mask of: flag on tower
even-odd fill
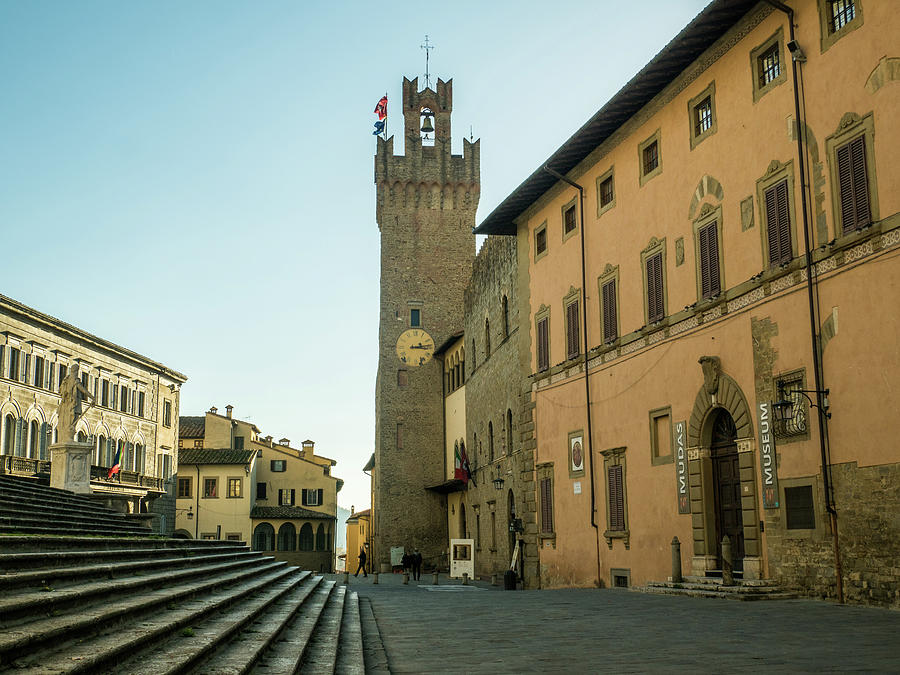
[[[375,130],[373,131],[373,135],[378,135],[385,132],[386,128],[387,108],[388,99],[386,94],[378,102],[373,112],[378,116],[378,120],[374,124]]]

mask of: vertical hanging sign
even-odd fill
[[[760,448],[760,458],[761,480],[763,495],[763,505],[764,509],[779,508],[779,498],[777,479],[777,467],[771,402],[758,403],[758,421]]]
[[[686,421],[679,421],[674,425],[673,430],[675,454],[676,480],[678,507],[678,514],[690,514],[690,509],[688,469],[688,463],[685,444],[686,438]]]

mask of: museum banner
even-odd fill
[[[772,414],[772,406],[770,402],[758,403],[758,418],[760,457],[761,483],[763,492],[763,507],[766,509],[779,508],[779,495],[777,479],[777,466],[775,442]]]
[[[676,480],[678,507],[678,514],[690,514],[690,508],[688,464],[686,449],[686,421],[680,421],[675,423],[673,430],[675,454]]]

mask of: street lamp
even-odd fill
[[[504,480],[500,474],[499,469],[497,475],[492,481],[492,484],[498,491],[503,489]]]
[[[828,410],[829,405],[827,398],[830,392],[829,389],[820,390],[786,389],[783,383],[778,383],[778,392],[779,400],[772,403],[772,407],[775,420],[781,422],[789,422],[793,419],[795,412],[795,402],[792,395],[796,393],[803,395],[807,400],[811,407],[820,407],[820,409],[827,419],[831,419],[831,414]],[[809,394],[822,394],[822,407],[818,406],[809,396]]]

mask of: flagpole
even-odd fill
[[[385,120],[385,124],[383,133],[384,135],[384,140],[387,140],[388,136],[388,126],[387,128],[388,121],[388,117],[386,113]],[[388,93],[386,90],[385,97],[387,100]]]

